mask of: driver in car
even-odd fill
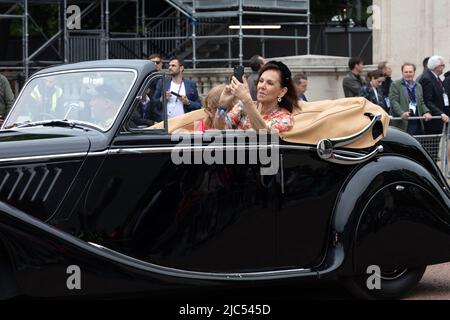
[[[120,94],[109,85],[104,84],[95,88],[90,99],[89,104],[91,108],[91,112],[93,117],[93,122],[103,128],[109,128],[112,124],[119,107],[121,98]]]

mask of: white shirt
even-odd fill
[[[168,118],[172,118],[181,115],[185,114],[183,104],[181,100],[182,99],[175,96],[176,95],[171,95],[167,101],[167,110]],[[181,84],[177,84],[172,81],[171,82],[171,83],[169,91],[177,93],[182,96],[185,96],[186,94],[185,86],[183,81],[182,80]]]
[[[377,90],[377,88],[372,87],[372,88],[374,92],[378,103],[379,103],[379,96]]]

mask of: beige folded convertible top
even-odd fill
[[[295,112],[295,123],[294,127],[291,131],[280,133],[280,138],[284,141],[301,144],[317,145],[322,139],[328,139],[346,137],[359,132],[371,123],[371,118],[364,114],[376,115],[379,114],[382,116],[381,122],[383,127],[379,135],[374,138],[371,130],[355,142],[346,146],[346,148],[362,149],[369,148],[373,146],[386,135],[389,124],[389,116],[383,109],[362,97],[333,100],[326,100],[315,102],[300,102],[299,105],[302,111]],[[203,119],[205,116],[203,109],[201,109],[168,120],[169,133],[173,133],[184,130],[190,131],[194,131],[194,123]],[[158,123],[151,127],[151,129],[163,129],[163,123]]]
[[[358,97],[333,100],[327,100],[315,102],[298,102],[301,109],[295,116],[295,123],[294,127],[291,131],[280,133],[280,138],[291,143],[310,144],[315,145],[323,139],[328,139],[345,137],[350,136],[360,131],[370,124],[372,119],[364,114],[378,115],[382,115],[381,122],[383,127],[381,134],[374,138],[371,130],[355,142],[345,147],[359,149],[368,148],[373,146],[386,135],[389,124],[389,115],[380,107],[372,103],[364,98]]]

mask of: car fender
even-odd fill
[[[390,256],[383,256],[383,252],[387,254],[403,250],[401,255],[395,261],[407,266],[414,262],[413,258],[422,255],[422,259],[413,263],[435,263],[440,260],[445,261],[450,257],[449,253],[435,254],[428,254],[427,250],[435,244],[440,248],[449,247],[450,239],[450,203],[447,186],[443,186],[438,183],[439,179],[430,174],[424,167],[410,159],[396,156],[386,155],[356,168],[342,188],[338,196],[333,213],[330,244],[333,250],[341,250],[345,253],[340,266],[328,264],[328,271],[339,268],[338,273],[348,275],[357,272],[363,272],[372,264],[376,263],[389,265]],[[397,234],[392,234],[389,223],[393,221],[398,222],[405,214],[395,212],[400,209],[396,203],[391,207],[389,221],[383,221],[383,212],[378,212],[381,216],[371,217],[374,213],[374,201],[380,201],[383,195],[388,195],[388,190],[403,188],[415,188],[423,191],[428,201],[419,208],[416,216],[409,218],[409,227],[404,225],[396,230],[402,230]],[[418,247],[417,232],[425,233],[429,236],[433,235],[433,239],[429,241],[421,241],[426,244]],[[402,197],[416,203],[417,194],[406,194]],[[427,207],[436,209],[440,212],[425,214]],[[389,234],[391,243],[387,243],[381,239],[385,234]],[[336,255],[329,253],[332,258]],[[437,241],[444,241],[441,245]],[[388,245],[388,248],[382,247]]]

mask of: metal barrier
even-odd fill
[[[450,174],[448,168],[448,139],[450,132],[450,126],[447,124],[443,126],[442,134],[422,135],[412,135],[422,146],[429,154],[436,163],[441,170],[443,174],[446,178],[450,178]],[[409,117],[407,121],[418,120],[424,120],[424,117]],[[403,118],[399,117],[389,117],[393,120],[404,120]],[[431,118],[434,120],[439,120],[442,118],[439,116],[435,116]]]

